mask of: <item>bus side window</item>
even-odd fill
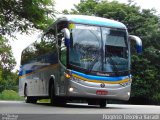
[[[62,64],[66,66],[67,64],[67,49],[64,43],[64,35],[61,30],[64,28],[67,28],[68,24],[66,21],[61,21],[61,22],[57,24],[57,35],[58,39],[59,53],[59,60],[60,60]]]

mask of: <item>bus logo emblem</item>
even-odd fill
[[[99,85],[101,86],[99,87],[104,88],[105,86],[105,84],[103,83]]]

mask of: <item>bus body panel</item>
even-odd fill
[[[24,96],[24,90],[26,84],[28,88],[28,92],[27,90],[29,96],[48,96],[49,81],[51,78],[51,76],[55,76],[55,78],[60,78],[59,77],[59,72],[58,55],[55,51],[55,53],[45,55],[30,63],[26,64],[23,66],[21,66],[20,74],[19,85],[19,94],[22,96]],[[58,79],[54,79],[56,80]],[[57,81],[56,82],[57,84]]]

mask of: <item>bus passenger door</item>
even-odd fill
[[[66,86],[67,82],[65,76],[64,77],[64,73],[66,69],[65,65],[66,67],[66,61],[67,51],[66,47],[61,47],[60,50],[60,60],[59,58],[60,62],[60,67],[59,71],[60,75],[60,93],[62,94],[66,94]]]
[[[58,45],[59,57],[59,89],[60,87],[59,92],[61,96],[62,94],[62,96],[66,94],[66,86],[67,82],[65,77],[64,75],[65,69],[66,71],[67,59],[67,48],[64,43],[65,38],[64,37],[64,32],[61,31],[65,28],[68,28],[68,22],[64,21],[62,21],[58,23],[57,26],[57,41]]]

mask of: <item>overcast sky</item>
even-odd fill
[[[12,48],[14,56],[17,62],[16,69],[19,69],[20,60],[21,52],[24,48],[34,41],[39,32],[33,32],[32,35],[28,36],[24,34],[23,35],[19,34],[16,34],[17,40],[11,41]],[[155,8],[157,10],[157,14],[160,14],[160,1],[158,0],[134,0],[137,4],[139,6],[142,8],[146,9],[150,8],[148,9]],[[57,11],[61,11],[65,9],[68,9],[69,10],[74,7],[73,4],[77,4],[81,1],[79,0],[55,0],[56,3],[55,8]],[[123,3],[127,3],[128,0],[118,0],[118,1]],[[111,1],[113,0],[109,0]]]

